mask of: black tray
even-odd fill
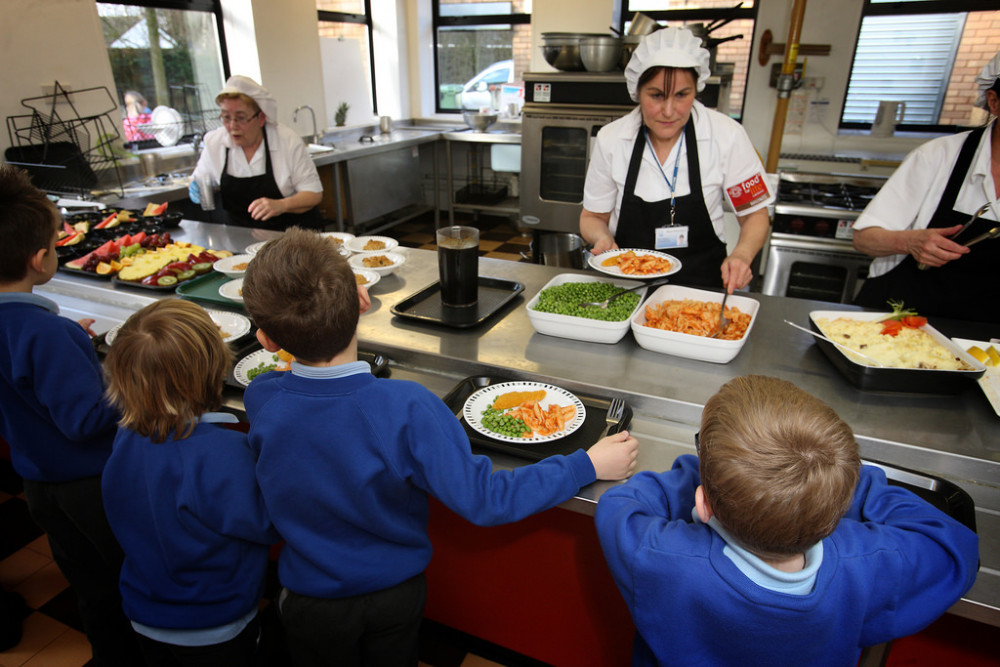
[[[64,264],[60,264],[58,267],[59,270],[70,274],[79,275],[89,278],[105,281],[109,281],[114,277],[111,273],[102,275],[94,272],[68,266]]]
[[[440,282],[435,282],[392,306],[390,311],[396,316],[458,328],[463,328],[475,326],[483,322],[524,291],[524,285],[518,282],[482,276],[478,276],[478,301],[475,305],[466,307],[453,307],[442,304],[440,297]]]
[[[229,299],[219,294],[219,287],[233,279],[215,270],[206,274],[176,285],[176,293],[180,296],[191,300],[240,311],[246,312],[242,302]]]
[[[866,459],[864,463],[877,466],[885,472],[889,484],[907,489],[974,531],[976,531],[975,508],[974,502],[970,495],[957,485],[939,477],[897,466]]]
[[[969,388],[985,371],[942,370],[903,368],[888,368],[869,366],[852,361],[838,348],[826,340],[816,338],[815,342],[838,370],[854,385],[860,389],[904,393],[957,394]],[[817,333],[823,333],[811,316],[810,328]]]
[[[128,281],[119,279],[116,275],[112,280],[112,284],[160,292],[173,292],[181,286],[193,282],[200,277],[191,278],[187,280],[169,285],[164,286],[158,285],[148,285],[138,281]]]
[[[359,361],[365,361],[369,363],[372,375],[379,377],[389,377],[390,373],[388,366],[388,360],[381,354],[358,350],[357,355]],[[237,362],[246,356],[263,348],[255,338],[251,338],[252,342],[236,352],[234,361]],[[224,382],[225,385],[242,391],[247,388],[235,378],[232,368],[230,370]]]
[[[478,390],[495,383],[516,381],[512,378],[504,378],[489,376],[471,376],[463,380],[452,389],[442,400],[459,418],[471,442],[474,446],[497,451],[536,461],[555,455],[568,455],[579,449],[587,449],[598,441],[603,434],[607,424],[605,418],[611,400],[577,393],[587,412],[583,425],[570,435],[560,439],[541,443],[535,443],[526,440],[524,445],[491,439],[470,427],[461,415],[467,398]],[[608,435],[628,428],[633,412],[626,402],[621,420],[609,429]]]

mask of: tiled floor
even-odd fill
[[[523,236],[512,222],[502,217],[480,216],[476,219],[466,215],[456,214],[456,224],[475,226],[480,229],[480,255],[484,257],[526,262],[529,253],[531,238],[530,232]],[[433,217],[428,215],[395,226],[384,233],[398,240],[402,246],[436,250]]]

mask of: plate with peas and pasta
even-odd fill
[[[543,443],[566,437],[582,426],[586,417],[586,408],[578,397],[564,389],[547,383],[523,381],[499,383],[482,388],[469,396],[463,407],[462,416],[471,428],[483,435],[500,441],[521,443],[530,442]]]

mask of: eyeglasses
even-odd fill
[[[697,456],[700,456],[700,431],[694,434],[694,442]]]
[[[245,125],[257,117],[261,113],[259,111],[250,116],[239,114],[232,116],[221,114],[218,119],[225,125],[233,124],[238,125]]]

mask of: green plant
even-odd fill
[[[345,124],[348,110],[349,106],[346,102],[342,102],[338,107],[335,114],[335,119],[336,125],[341,126]]]

